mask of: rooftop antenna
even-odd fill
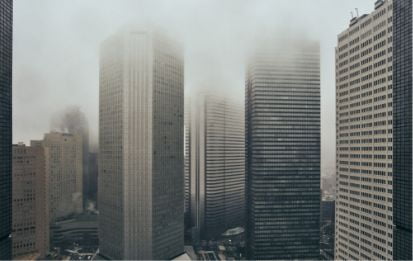
[[[356,12],[356,17],[358,17],[359,16],[358,9],[359,8],[355,8]]]
[[[351,19],[353,19],[353,13],[354,12],[350,11],[351,15]]]

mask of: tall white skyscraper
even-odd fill
[[[100,215],[99,220],[100,254],[109,259],[170,259],[183,253],[184,249],[184,142],[183,138],[184,114],[184,69],[183,52],[179,45],[164,35],[150,30],[134,28],[117,33],[108,39],[101,45],[100,66],[99,165],[99,187],[98,200]]]
[[[237,103],[226,97],[212,94],[199,94],[194,100],[194,105],[191,111],[191,170],[191,223],[198,235],[203,239],[217,238],[228,229],[244,225],[245,215],[245,135],[244,112],[241,103]]]
[[[393,113],[393,74],[395,66],[393,66],[393,0],[381,0],[376,2],[374,11],[368,15],[364,15],[351,19],[349,28],[338,35],[338,43],[336,49],[336,154],[337,185],[335,243],[335,259],[344,260],[393,260],[393,254]]]

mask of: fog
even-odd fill
[[[61,111],[56,111],[52,116],[50,124],[50,130],[68,133],[79,133],[83,134],[83,132],[88,132],[88,123],[86,118],[84,114],[80,109],[80,107],[76,106],[70,106]]]
[[[198,88],[219,88],[237,99],[244,100],[244,87],[245,55],[249,48],[254,48],[261,35],[285,36],[285,34],[297,34],[320,42],[321,64],[322,175],[334,174],[335,158],[335,82],[334,48],[336,44],[337,35],[347,27],[351,16],[357,7],[360,15],[374,9],[374,0],[219,0],[146,0],[14,0],[13,96],[13,142],[24,141],[41,138],[45,132],[49,131],[55,115],[71,106],[78,107],[86,116],[89,126],[91,143],[97,143],[98,127],[98,77],[99,45],[107,37],[125,25],[141,25],[154,24],[167,30],[185,47],[185,89],[186,95]]]

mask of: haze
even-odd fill
[[[155,24],[169,31],[185,47],[185,87],[186,95],[197,88],[218,88],[238,99],[244,99],[244,83],[245,55],[248,49],[254,46],[258,35],[273,34],[282,37],[285,33],[303,35],[311,39],[320,41],[321,49],[321,112],[322,134],[322,175],[330,175],[335,173],[335,81],[334,48],[336,44],[337,35],[347,27],[352,14],[357,7],[360,15],[373,10],[374,0],[270,0],[246,1],[218,0],[214,1],[198,0],[145,0],[16,0],[14,8],[13,125],[13,143],[42,138],[44,133],[50,131],[52,117],[72,106],[77,106],[84,112],[89,122],[91,143],[96,145],[98,132],[98,94],[99,82],[98,78],[99,46],[104,39],[125,25],[142,25]]]

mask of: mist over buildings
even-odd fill
[[[246,58],[251,51],[268,37],[279,39],[302,37],[320,42],[321,64],[322,166],[324,174],[334,173],[335,159],[335,93],[334,50],[337,34],[346,28],[350,19],[350,12],[358,7],[360,14],[370,10],[375,0],[311,0],[266,0],[258,1],[178,0],[174,1],[166,0],[20,0],[15,2],[14,12],[13,125],[14,129],[13,142],[27,141],[41,137],[52,127],[62,130],[77,127],[72,124],[85,124],[81,118],[71,117],[76,110],[83,112],[89,125],[90,143],[97,144],[98,136],[98,128],[99,48],[102,41],[125,25],[155,25],[165,29],[183,44],[185,52],[185,90],[187,95],[201,88],[216,90],[240,101],[244,100]]]
[[[61,111],[57,112],[52,116],[51,123],[51,131],[58,131],[68,133],[83,132],[88,130],[88,123],[86,117],[83,113],[78,106],[70,106]]]

